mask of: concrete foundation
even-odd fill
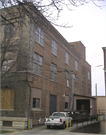
[[[27,118],[15,117],[1,117],[1,119],[0,123],[1,129],[7,129],[5,128],[14,129],[27,129]]]

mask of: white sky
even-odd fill
[[[86,48],[86,61],[91,65],[92,69],[92,95],[95,95],[95,83],[97,83],[97,95],[104,95],[105,93],[104,77],[103,64],[104,64],[103,59],[103,52],[102,47],[106,47],[106,6],[101,9],[90,2],[90,3],[73,9],[76,9],[70,12],[69,10],[68,13],[65,9],[61,15],[61,17],[58,22],[61,24],[65,22],[67,22],[74,27],[70,28],[64,28],[56,27],[56,28],[63,36],[68,42],[81,41],[84,45]],[[106,4],[106,2],[105,0],[98,4]],[[99,67],[98,66],[98,65],[103,65]]]

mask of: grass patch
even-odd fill
[[[1,134],[6,133],[12,133],[12,131],[9,131],[1,130]]]

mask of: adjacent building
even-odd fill
[[[103,49],[104,62],[104,71],[105,83],[105,96],[106,94],[106,47],[101,48]]]
[[[74,42],[69,44],[62,35],[39,13],[42,16],[36,16],[37,18],[41,17],[39,23],[27,16],[26,15],[23,21],[21,15],[20,17],[17,8],[15,10],[11,10],[11,14],[15,14],[15,19],[12,15],[10,19],[14,25],[13,25],[7,21],[2,19],[2,36],[2,41],[6,40],[1,49],[2,59],[1,98],[1,123],[0,123],[2,127],[8,126],[14,128],[25,129],[28,125],[28,118],[31,118],[33,125],[41,124],[44,123],[44,118],[52,114],[52,112],[57,111],[83,110],[88,110],[90,115],[95,115],[95,99],[91,95],[91,68],[90,64],[86,60],[86,54],[85,47],[81,41]],[[7,12],[5,15],[5,9],[3,9],[4,15],[8,17]],[[14,6],[10,9],[15,8]],[[24,21],[24,23],[21,22]]]

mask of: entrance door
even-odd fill
[[[57,96],[53,95],[50,95],[50,112],[49,110],[50,115],[54,112],[56,112],[57,108],[56,110],[57,106],[56,103],[57,105]]]

